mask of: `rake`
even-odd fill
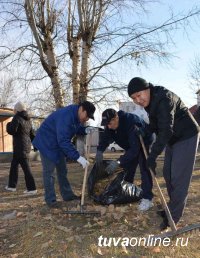
[[[150,168],[150,171],[151,175],[154,180],[155,183],[158,190],[158,194],[160,198],[161,202],[166,214],[171,230],[172,231],[164,232],[158,235],[155,235],[151,238],[159,238],[172,237],[189,232],[196,230],[197,229],[198,231],[200,227],[200,223],[190,225],[177,229],[177,228],[174,222],[167,204],[161,189],[159,185],[158,181],[153,171]],[[140,142],[142,146],[143,151],[146,159],[148,158],[147,150],[146,149],[143,139],[141,135],[139,135]]]
[[[87,164],[84,173],[82,188],[81,199],[80,205],[80,209],[79,211],[71,210],[64,211],[65,214],[80,215],[90,215],[99,216],[101,213],[97,211],[88,211],[84,209],[85,190],[86,186],[86,182],[88,171],[88,166]],[[86,159],[89,160],[89,157],[91,145],[91,141],[92,133],[90,133],[88,139],[86,137]]]

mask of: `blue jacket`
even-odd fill
[[[144,141],[146,145],[150,145],[152,142],[152,134],[149,129],[149,125],[145,123],[143,119],[134,114],[123,112],[125,111],[118,111],[119,121],[119,125],[117,129],[115,130],[109,129],[107,126],[103,134],[101,135],[99,143],[97,150],[104,152],[105,150],[109,145],[111,143],[115,141],[119,146],[125,150],[125,154],[120,157],[120,164],[122,167],[129,162],[130,162],[136,157],[137,157],[141,149],[141,146],[138,135],[137,136],[135,126],[140,127],[144,134],[145,134],[144,139]]]
[[[41,153],[44,156],[56,163],[58,163],[60,158],[63,153],[67,157],[73,160],[77,160],[80,156],[78,152],[75,148],[71,141],[74,135],[85,135],[85,127],[83,127],[79,121],[78,116],[78,111],[79,105],[70,105],[60,109],[54,112],[47,117],[42,124],[38,130],[34,139],[32,143]]]

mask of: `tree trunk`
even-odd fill
[[[63,91],[60,83],[58,66],[57,63],[56,57],[53,44],[51,37],[51,35],[48,35],[48,39],[47,37],[45,40],[47,46],[47,50],[46,52],[48,64],[50,67],[51,72],[50,73],[49,75],[51,79],[51,81],[53,88],[53,93],[55,101],[56,107],[57,109],[64,106],[64,104]]]
[[[88,78],[89,62],[89,58],[91,47],[87,45],[86,41],[83,41],[82,46],[82,56],[81,65],[80,82],[80,86],[79,99],[80,101],[84,101],[87,100],[88,90]]]
[[[79,100],[79,102],[87,100],[88,90],[88,78],[89,60],[90,48],[86,43],[86,41],[83,41],[82,46],[82,56],[81,65],[80,82]],[[83,137],[79,137],[77,140],[77,148],[80,154],[83,155],[85,152],[84,143],[84,139]]]
[[[73,97],[73,103],[79,104],[79,99],[80,81],[80,46],[80,39],[76,38],[73,38],[72,41],[73,50],[72,61],[72,79]]]

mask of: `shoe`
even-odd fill
[[[166,230],[169,226],[168,220],[166,216],[164,218],[163,216],[163,221],[160,225],[160,230],[162,231]]]
[[[156,214],[162,217],[162,218],[166,217],[166,215],[165,210],[159,210],[155,213],[158,213]]]
[[[141,211],[146,211],[152,207],[153,207],[153,202],[151,200],[147,199],[145,199],[143,198],[140,203],[138,207],[138,210]]]
[[[28,191],[30,190],[25,190],[23,193],[26,195],[33,195],[37,194],[37,190],[32,190]]]
[[[16,188],[12,188],[12,187],[7,186],[6,185],[5,190],[13,192],[16,192]]]
[[[61,203],[60,205],[57,201],[53,201],[55,202],[47,203],[47,205],[48,207],[53,209],[57,209],[61,207]]]
[[[64,199],[64,201],[69,201],[76,200],[80,200],[81,198],[81,197],[76,195],[72,195],[72,196],[67,197],[69,198]]]

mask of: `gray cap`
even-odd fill
[[[26,111],[26,105],[20,101],[16,103],[14,107],[14,111],[15,110],[19,112]]]

